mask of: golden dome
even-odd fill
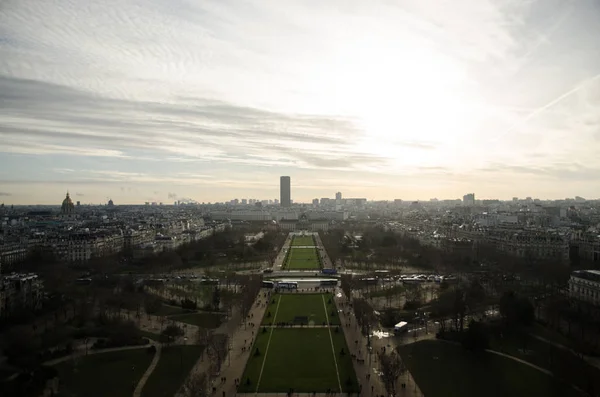
[[[73,212],[75,208],[73,203],[68,192],[67,191],[66,198],[63,200],[61,208],[61,213],[65,214],[69,214]]]

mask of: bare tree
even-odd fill
[[[262,277],[252,275],[248,276],[240,277],[239,281],[241,285],[241,291],[240,310],[245,327],[247,318],[247,317],[262,287]]]
[[[182,387],[181,393],[183,397],[208,397],[210,394],[209,388],[210,382],[209,377],[206,373],[202,373],[192,372],[186,380]]]
[[[340,286],[345,295],[347,299],[352,299],[352,275],[348,274],[342,274],[340,278]]]
[[[227,335],[221,334],[216,334],[212,333],[208,341],[207,349],[207,353],[210,358],[213,362],[216,372],[220,369],[226,357],[229,350],[229,339]]]
[[[395,352],[392,352],[388,354],[380,354],[379,357],[381,371],[381,375],[384,386],[389,396],[394,396],[396,392],[396,386],[399,376],[406,370],[403,362],[399,355]]]
[[[207,347],[212,337],[212,333],[213,333],[211,329],[200,327],[199,326],[196,335],[196,342],[200,345]]]

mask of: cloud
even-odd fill
[[[4,2],[0,16],[0,147],[4,169],[22,169],[23,175],[0,174],[0,182],[23,187],[29,183],[29,194],[43,194],[33,184],[46,181],[112,187],[125,196],[148,195],[154,185],[190,198],[183,186],[211,186],[223,191],[235,187],[257,188],[272,185],[280,173],[337,181],[349,189],[352,182],[386,195],[388,191],[404,192],[403,179],[411,189],[429,193],[429,183],[447,190],[449,181],[462,189],[462,181],[477,181],[477,187],[495,192],[494,181],[482,180],[493,172],[496,178],[514,176],[514,186],[534,189],[527,177],[587,179],[600,165],[596,150],[600,134],[600,79],[594,79],[600,70],[597,46],[599,9],[590,2],[463,0],[442,3],[428,0],[349,2],[264,1],[106,0],[100,3],[62,0]],[[134,185],[148,185],[136,191]]]
[[[0,196],[4,197],[8,197],[13,195],[12,194],[7,192],[0,192]]]
[[[168,198],[171,199],[177,199],[178,197],[178,195],[174,193],[169,192],[168,194]]]
[[[79,197],[83,197],[86,196],[82,193],[77,192],[76,191],[75,196]]]
[[[308,167],[324,165],[319,162],[302,160],[313,159],[311,144],[318,147],[324,144],[334,145],[341,154],[362,156],[350,150],[349,139],[361,134],[349,119],[316,116],[280,114],[211,100],[199,100],[193,105],[178,106],[151,102],[136,102],[97,97],[79,90],[35,81],[0,77],[0,98],[4,105],[0,112],[6,121],[0,126],[0,136],[13,141],[18,137],[20,142],[3,147],[6,152],[46,154],[51,153],[63,153],[108,157],[136,158],[132,151],[145,153],[148,158],[175,155],[199,160],[229,162],[243,164],[272,164],[257,157],[274,142],[292,147],[305,145],[292,158],[279,163]]]

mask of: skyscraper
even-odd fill
[[[291,180],[289,176],[281,176],[280,179],[280,199],[281,207],[290,207],[291,205]]]
[[[337,201],[341,201],[342,197],[342,193],[341,192],[337,192],[335,195],[335,197]]]

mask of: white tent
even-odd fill
[[[403,321],[400,322],[394,326],[394,331],[397,332],[401,332],[406,330],[407,328],[408,323]]]

